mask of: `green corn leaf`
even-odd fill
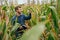
[[[51,6],[49,7],[51,10],[52,18],[54,25],[55,30],[58,34],[58,28],[59,28],[58,24],[58,20],[57,13],[55,7]]]
[[[16,31],[19,26],[20,28],[20,24],[18,23],[17,23],[12,27],[11,32],[11,33]]]
[[[51,30],[50,33],[48,36],[48,40],[59,40],[57,39],[56,38],[53,32]]]
[[[48,40],[54,40],[54,37],[50,34],[49,33]]]

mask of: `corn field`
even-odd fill
[[[16,5],[12,3],[8,4],[8,1],[6,0],[0,0],[0,5],[1,3],[0,8],[0,40],[60,40],[60,0],[50,0],[48,3],[48,0],[46,0],[44,3],[44,0],[42,0],[42,4],[39,3],[39,0],[37,0],[37,4],[36,5],[34,0],[30,3],[30,0],[27,0],[27,4],[21,4],[18,6],[21,6],[23,10],[22,13],[24,13],[27,17],[28,13],[27,10],[31,10],[32,11],[31,15],[32,15],[30,20],[26,20],[25,23],[28,29],[24,30],[21,31],[25,31],[24,32],[22,36],[20,34],[18,38],[15,37],[15,32],[18,27],[21,26],[20,24],[16,22],[14,26],[11,24],[12,17],[16,14],[15,9],[14,11],[15,8],[18,4],[17,3],[19,2],[16,3],[17,5]],[[4,3],[5,4],[2,3],[3,1]],[[16,1],[17,1],[18,0],[16,0]]]

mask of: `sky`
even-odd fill
[[[18,0],[18,4],[22,4],[27,3],[27,0]]]
[[[27,0],[18,0],[18,4],[22,4],[27,3]],[[31,1],[33,0],[29,0]],[[37,0],[35,0],[35,1],[36,1]],[[42,0],[40,0],[40,1],[41,1]]]
[[[27,0],[18,0],[18,4],[22,4],[27,3]],[[43,0],[38,0],[41,2],[39,3],[43,3],[41,1]],[[33,0],[29,0],[31,1]],[[50,2],[49,0],[48,2]],[[36,1],[37,0],[35,0],[35,1]],[[47,0],[44,0],[45,1]]]

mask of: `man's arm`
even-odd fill
[[[31,19],[31,13],[32,11],[31,10],[27,10],[27,11],[29,15],[24,17],[26,21],[27,20]]]
[[[24,19],[27,20],[31,19],[31,14],[30,12],[28,16],[25,16],[24,14]]]

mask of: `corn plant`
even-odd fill
[[[15,39],[15,34],[14,34],[16,30],[20,25],[17,23],[16,22],[15,26],[12,26],[11,24],[11,20],[14,15],[15,15],[14,6],[15,5],[8,6],[7,2],[5,3],[7,4],[2,6],[2,10],[5,10],[6,14],[4,15],[8,15],[9,19],[9,22],[7,26],[6,24],[6,20],[3,20],[3,22],[0,22],[0,40],[41,40],[39,39],[46,40],[58,40],[58,31],[59,33],[58,29],[59,31],[58,21],[58,17],[55,7],[54,7],[49,4],[39,5],[34,5],[36,4],[32,5],[28,5],[30,6],[26,5],[28,6],[22,5],[23,9],[24,7],[23,13],[26,15],[28,15],[27,10],[32,10],[32,17],[30,21],[29,22],[31,23],[29,23],[31,27],[32,28],[26,31],[23,32],[25,32],[22,36],[22,37],[18,39],[16,37]],[[41,21],[38,21],[39,20]],[[42,37],[41,38],[41,36],[42,36]]]

